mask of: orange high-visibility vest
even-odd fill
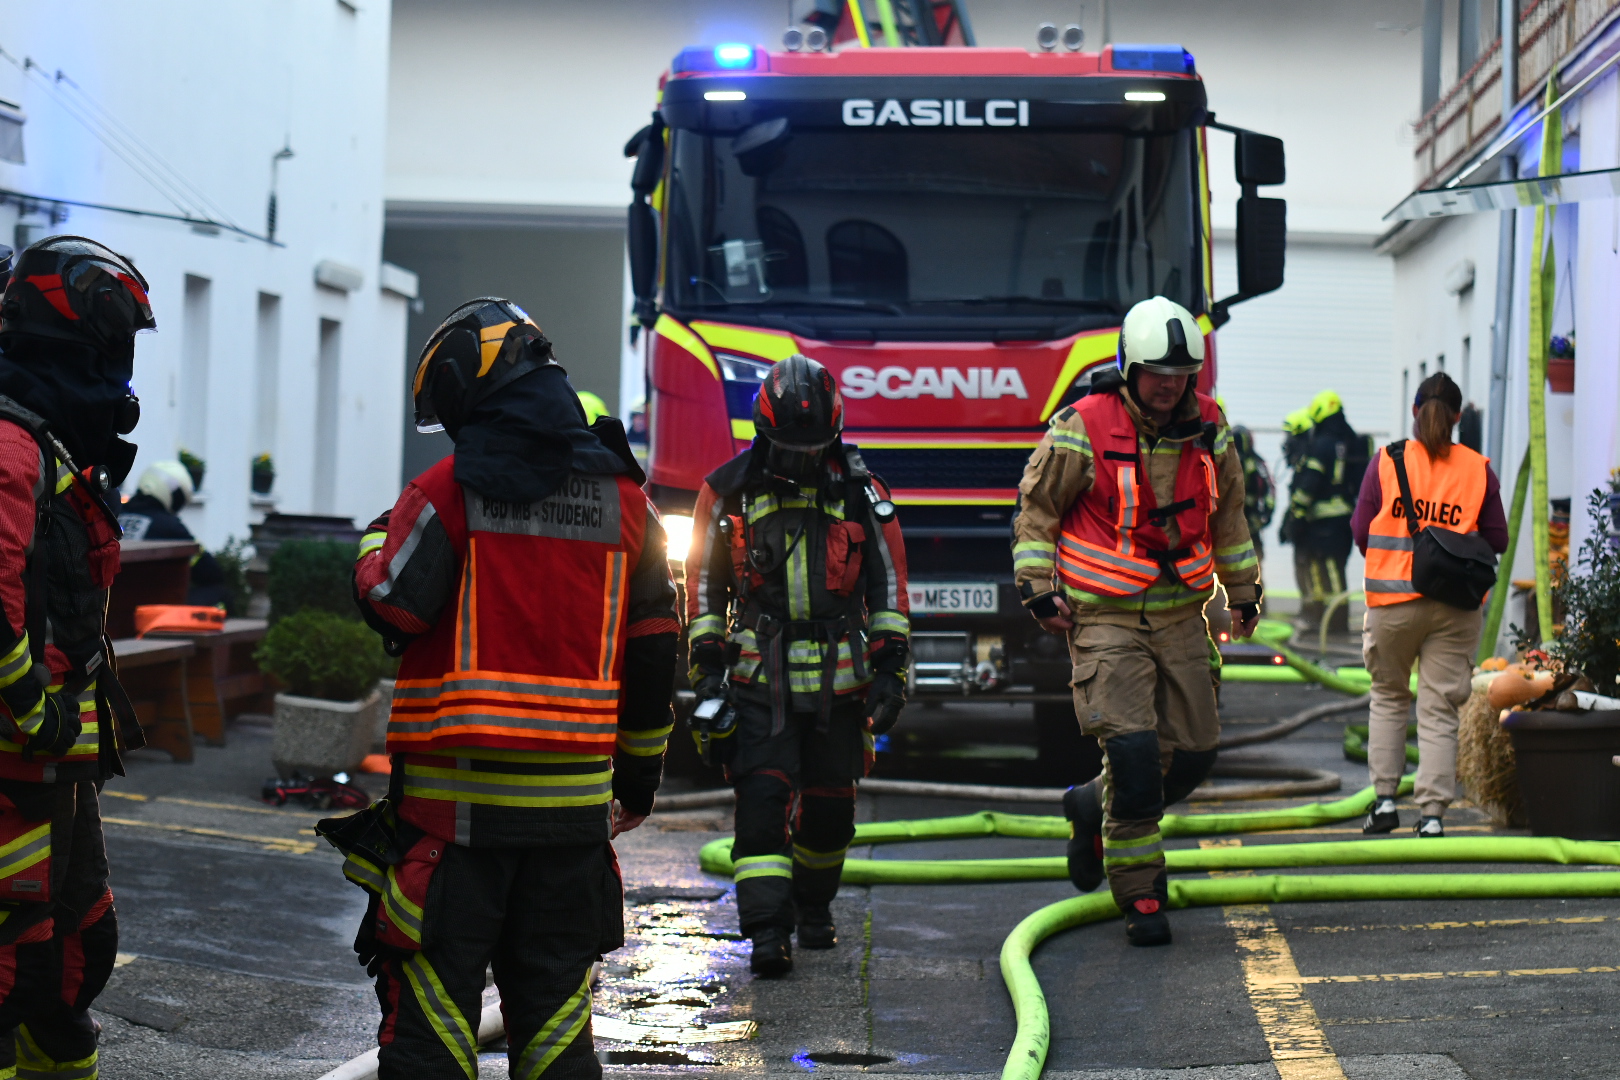
[[[1062,584],[1082,592],[1112,597],[1128,597],[1142,592],[1157,580],[1162,569],[1171,569],[1187,587],[1199,592],[1213,587],[1215,575],[1208,521],[1219,496],[1214,458],[1202,439],[1191,439],[1181,444],[1172,504],[1158,507],[1139,452],[1136,427],[1117,392],[1087,396],[1074,406],[1082,418],[1092,449],[1095,483],[1065,514],[1058,543],[1057,574]],[[1218,422],[1219,410],[1212,398],[1196,395],[1202,422]],[[1171,550],[1163,523],[1173,517],[1179,527],[1181,548]]]
[[[1432,459],[1422,443],[1412,438],[1405,442],[1404,460],[1420,529],[1431,525],[1461,533],[1475,532],[1486,492],[1488,459],[1465,446],[1454,444],[1446,458]],[[1367,606],[1374,607],[1396,604],[1420,598],[1412,583],[1414,539],[1409,531],[1396,470],[1386,447],[1377,454],[1382,505],[1370,525],[1366,555],[1364,587]]]
[[[459,592],[428,633],[412,642],[402,657],[387,732],[388,752],[421,754],[440,749],[470,747],[611,756],[617,736],[630,575],[639,560],[649,508],[644,493],[626,476],[572,474],[551,497],[529,505],[489,499],[456,483],[450,456],[416,480],[431,502],[461,563]]]

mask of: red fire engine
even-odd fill
[[[1008,536],[1020,472],[1052,413],[1083,394],[1094,371],[1115,361],[1118,324],[1132,303],[1162,293],[1198,314],[1213,358],[1213,333],[1233,303],[1281,286],[1285,204],[1255,191],[1285,179],[1281,141],[1215,123],[1191,55],[1177,45],[1114,45],[1095,52],[949,47],[770,52],[740,44],[684,49],[663,78],[655,120],[626,147],[637,158],[629,223],[632,283],[645,353],[651,492],[679,537],[703,477],[753,439],[752,401],[767,366],[797,351],[822,362],[840,379],[849,440],[895,492],[910,562],[918,690],[955,694],[1064,690],[1070,666],[1061,640],[1040,633],[1014,594]],[[1238,290],[1217,300],[1212,280],[1207,131],[1215,126],[1236,135]],[[1209,362],[1200,385],[1212,386],[1216,366]]]

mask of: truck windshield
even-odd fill
[[[991,130],[796,130],[759,151],[760,139],[680,130],[673,133],[666,303],[678,311],[743,318],[767,314],[867,316],[875,327],[894,315],[943,317],[968,324],[1031,314],[1118,317],[1138,300],[1162,294],[1198,312],[1202,306],[1192,132],[1149,135],[1019,129]]]

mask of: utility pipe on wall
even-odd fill
[[[1516,225],[1516,211],[1506,210],[1500,213],[1495,305],[1492,328],[1491,378],[1489,396],[1486,453],[1501,471],[1505,424],[1510,348],[1510,334]],[[1500,0],[1501,51],[1502,131],[1506,132],[1513,119],[1518,97],[1518,0]],[[1501,162],[1501,180],[1516,179],[1515,157],[1508,155]]]

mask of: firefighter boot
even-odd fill
[[[816,950],[833,949],[837,943],[836,928],[829,909],[825,904],[819,907],[809,907],[801,906],[798,913],[797,942],[800,948]]]
[[[1127,939],[1132,946],[1154,946],[1172,943],[1172,936],[1163,901],[1155,897],[1145,897],[1130,901],[1125,908]]]
[[[1065,793],[1062,800],[1065,817],[1071,822],[1071,837],[1067,846],[1067,864],[1070,880],[1080,892],[1092,892],[1104,881],[1102,833],[1103,809],[1101,804],[1100,777],[1085,784],[1071,787]]]
[[[750,965],[751,973],[762,978],[777,978],[791,973],[793,966],[791,944],[786,933],[774,927],[759,932],[754,936]]]

